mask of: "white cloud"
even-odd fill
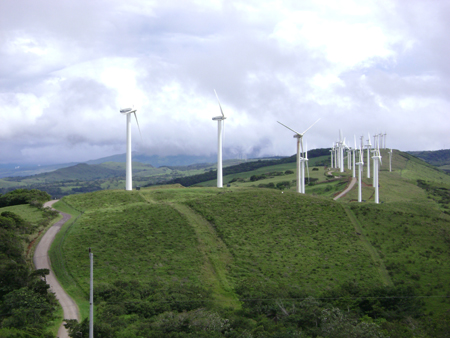
[[[323,118],[308,134],[309,147],[329,147],[337,137],[339,127],[350,136],[386,129],[392,146],[402,149],[411,149],[409,137],[420,130],[423,140],[422,149],[446,147],[444,131],[450,128],[448,116],[450,68],[445,60],[450,11],[445,1],[437,1],[433,7],[417,0],[406,6],[397,1],[242,1],[96,1],[81,0],[76,2],[49,1],[44,3],[24,0],[0,3],[0,119],[1,162],[45,160],[53,162],[79,161],[124,152],[125,122],[118,110],[122,107],[136,105],[143,139],[137,138],[137,128],[133,125],[133,148],[159,154],[210,154],[216,151],[217,125],[210,119],[219,113],[213,89],[217,90],[227,118],[225,146],[240,152],[253,149],[261,154],[290,154],[295,152],[295,145],[290,134],[277,124],[277,120],[303,130],[318,118]]]

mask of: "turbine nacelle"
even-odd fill
[[[120,110],[121,115],[122,114],[126,114],[135,113],[136,111],[136,109],[132,108],[124,108]]]
[[[224,116],[218,116],[214,117],[211,119],[216,121],[217,119],[217,121],[226,119],[226,117]]]

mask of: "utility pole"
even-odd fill
[[[89,248],[90,266],[90,310],[89,329],[89,338],[93,338],[93,332],[94,316],[93,311],[94,313],[93,304],[93,253],[91,252],[91,248]]]

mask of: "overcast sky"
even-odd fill
[[[387,132],[387,146],[402,150],[434,150],[450,148],[450,1],[405,0],[393,1],[375,0],[284,1],[244,0],[240,1],[184,0],[145,1],[141,0],[0,0],[0,163],[59,163],[88,160],[125,152],[125,117],[119,113],[120,108],[135,105],[143,139],[133,119],[133,150],[151,155],[209,155],[217,152],[217,123],[211,118],[220,114],[214,92],[216,88],[226,116],[224,146],[228,154],[269,155],[293,155],[297,146],[291,132],[278,124],[277,120],[300,132],[322,118],[304,137],[309,149],[328,147],[338,138],[340,129],[351,147],[355,136]]]

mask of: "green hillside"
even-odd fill
[[[0,193],[4,193],[19,188],[25,188],[38,189],[47,192],[54,198],[60,198],[66,195],[90,192],[108,189],[123,189],[125,186],[125,163],[113,162],[106,162],[99,164],[79,164],[32,176],[11,177],[0,179]],[[211,171],[215,169],[217,165],[209,163],[197,164],[185,166],[164,167],[156,168],[149,164],[133,162],[133,187],[148,185],[162,184],[176,178],[196,175]],[[223,165],[225,167],[238,165],[244,160],[226,160]]]
[[[441,169],[447,169],[447,168],[450,164],[450,149],[444,149],[446,150],[428,151],[413,151],[407,152],[410,154],[423,160],[432,165],[440,168]]]
[[[410,155],[395,150],[390,173],[387,153],[382,152],[383,162],[380,173],[380,204],[374,204],[371,179],[364,178],[363,197],[367,203],[354,203],[356,187],[341,199],[333,202],[332,197],[345,188],[351,176],[350,170],[340,173],[310,164],[311,178],[317,178],[304,195],[294,193],[295,174],[289,172],[295,162],[227,176],[225,182],[231,182],[231,188],[164,186],[129,192],[114,190],[67,196],[58,205],[67,211],[72,208],[82,212],[77,221],[62,229],[52,254],[52,262],[59,262],[55,272],[81,306],[83,317],[87,316],[87,300],[89,276],[87,247],[91,247],[95,256],[95,287],[98,330],[105,334],[120,337],[293,337],[445,337],[449,326],[450,264],[450,176]],[[292,182],[291,189],[287,185],[276,187],[282,181]],[[74,331],[84,329],[72,323]],[[259,188],[271,184],[272,189]]]

